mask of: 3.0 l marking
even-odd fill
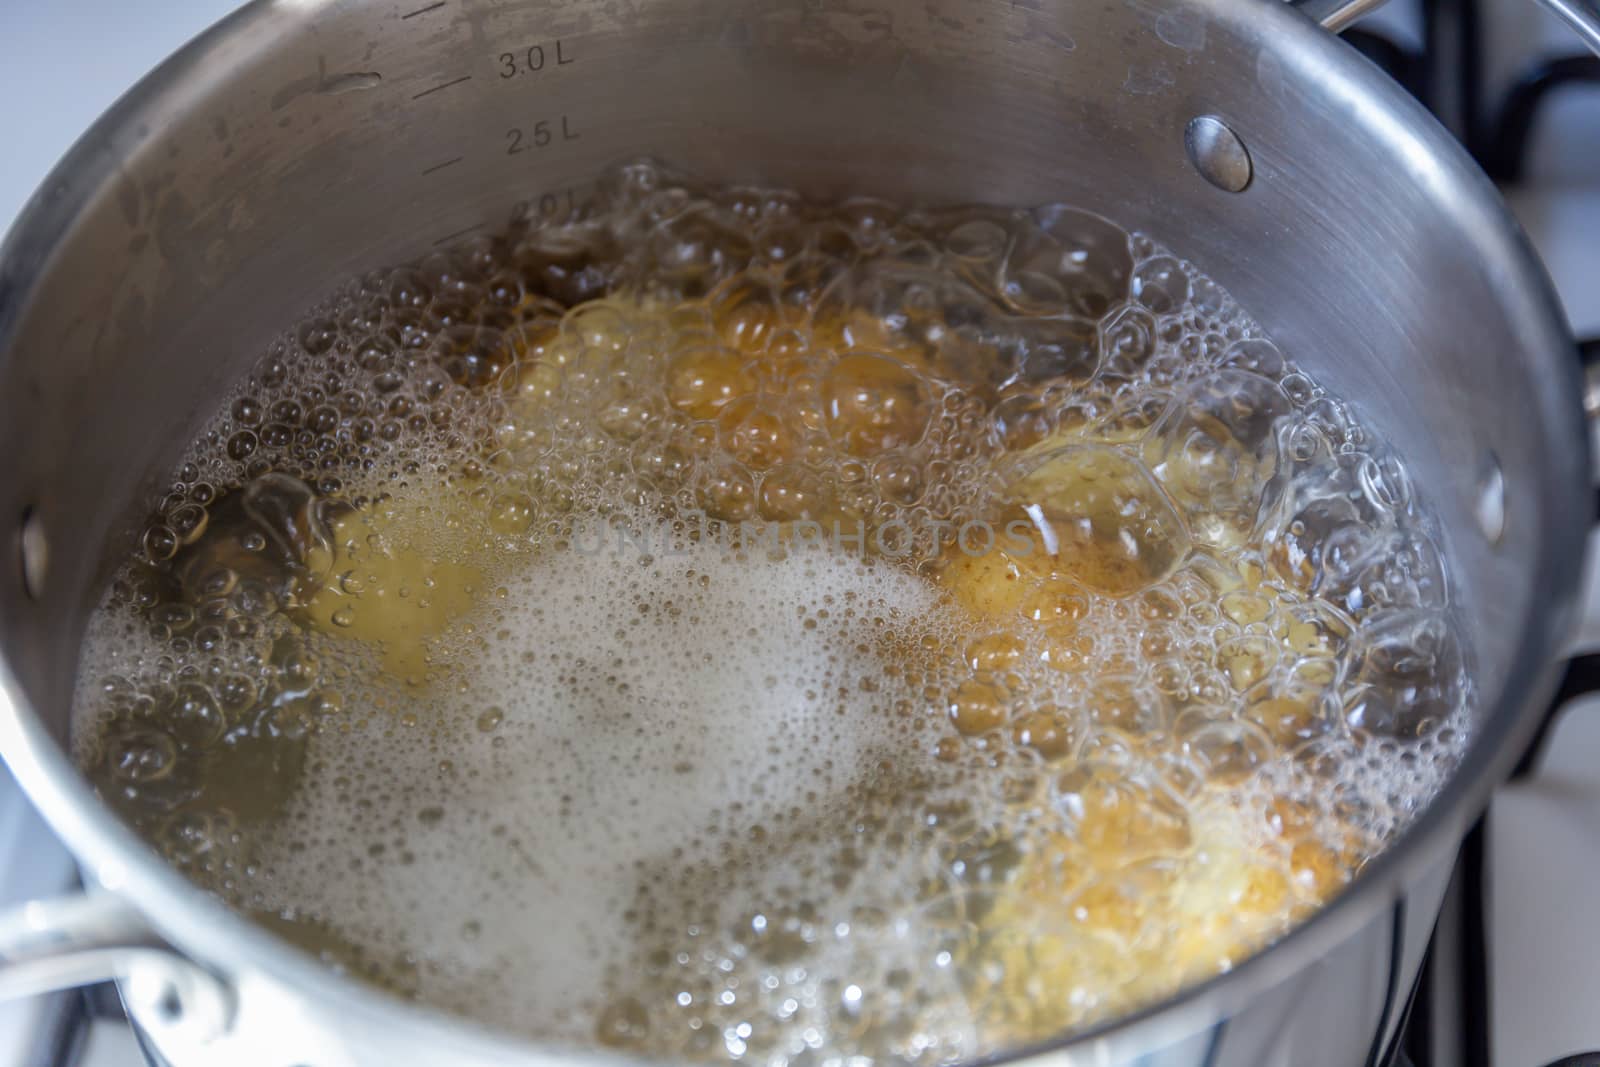
[[[528,127],[514,127],[506,131],[506,155],[515,155],[561,143],[580,139],[580,134],[571,127],[568,116],[563,115],[555,119],[540,120]]]
[[[521,51],[501,53],[498,58],[501,79],[510,79],[523,75],[537,73],[545,69],[547,65],[556,66],[570,65],[574,60],[567,52],[563,39],[557,39],[547,45],[543,43],[534,44]]]

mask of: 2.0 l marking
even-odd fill
[[[553,144],[577,140],[581,136],[570,125],[568,116],[563,115],[556,119],[539,120],[530,127],[514,127],[506,131],[506,155],[514,155],[547,147]],[[554,128],[553,123],[559,123],[559,129]]]
[[[512,206],[511,223],[529,222],[537,218],[557,218],[563,213],[570,215],[576,212],[580,204],[578,187],[568,187],[560,190],[543,193],[535,199],[519,200]]]
[[[569,65],[575,60],[566,53],[563,39],[556,39],[552,44],[548,53],[545,44],[535,44],[522,51],[501,53],[498,58],[501,79],[510,79],[521,75],[541,72],[549,63],[558,66]]]

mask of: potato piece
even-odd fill
[[[1012,499],[1038,529],[1056,569],[1087,588],[1114,597],[1124,597],[1150,587],[1170,575],[1183,561],[1192,547],[1188,528],[1154,478],[1138,461],[1110,447],[1079,446],[1052,452],[1010,487]]]
[[[1036,579],[1015,558],[1002,551],[997,550],[979,555],[953,553],[940,575],[940,581],[952,591],[958,603],[976,615],[996,619],[1011,619],[1019,616],[1025,604],[1036,589]]]
[[[828,371],[823,383],[827,431],[846,452],[857,457],[873,457],[889,450],[918,443],[924,435],[934,412],[930,384],[910,366],[883,356],[856,352],[844,356]]]
[[[1072,832],[1088,859],[1097,868],[1107,872],[1128,864],[1154,859],[1172,859],[1185,853],[1193,844],[1189,816],[1181,802],[1160,784],[1133,778],[1110,766],[1085,764],[1067,771],[1057,780],[1058,807],[1072,816]]]
[[[475,566],[422,554],[413,545],[430,541],[421,531],[438,518],[392,500],[346,514],[334,523],[331,577],[299,612],[306,625],[327,634],[381,645],[385,670],[413,685],[428,679],[431,664],[426,643],[471,608],[483,584],[483,572]]]

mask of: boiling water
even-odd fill
[[[982,1055],[1109,1017],[1233,964],[1330,898],[1431,797],[1461,751],[1469,687],[1440,564],[1401,468],[1342,403],[1289,363],[1214,283],[1146,238],[1067,207],[906,212],[876,201],[821,207],[776,190],[710,190],[640,164],[614,173],[575,218],[508,231],[358,282],[280,341],[205,428],[92,624],[77,697],[79,756],[109,802],[198,883],[329,961],[404,994],[544,1039],[634,1049],[659,1058],[793,1064],[867,1058],[937,1063]]]

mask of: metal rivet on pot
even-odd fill
[[[35,508],[29,508],[24,511],[21,521],[18,544],[23,587],[28,596],[36,600],[42,597],[48,572],[49,548],[42,520]]]
[[[173,986],[167,985],[159,992],[154,1006],[161,1020],[168,1024],[174,1024],[180,1020],[184,1013],[184,1005],[179,991]]]
[[[1235,193],[1243,191],[1251,182],[1253,170],[1250,155],[1241,140],[1228,125],[1216,116],[1204,115],[1190,120],[1185,131],[1185,146],[1190,160],[1199,173],[1211,184],[1222,190]]]
[[[1493,451],[1486,451],[1480,461],[1474,510],[1474,514],[1479,528],[1491,546],[1496,546],[1501,542],[1505,529],[1506,516],[1504,479],[1499,459]]]

